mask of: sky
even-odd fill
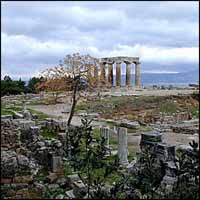
[[[1,3],[1,76],[9,75],[13,78],[18,78],[27,79],[38,74],[45,69],[56,65],[63,59],[65,55],[78,52],[82,54],[89,54],[95,57],[125,56],[140,57],[142,73],[148,72],[153,73],[185,72],[199,70],[199,5],[198,1],[172,1],[174,2],[161,1],[147,2],[149,1],[136,2],[104,1],[100,2],[94,1],[89,2],[85,1],[81,2],[76,1],[72,2],[56,1],[52,2],[26,1],[10,1]],[[126,73],[124,64],[122,67],[122,74]],[[134,73],[134,65],[131,72]]]

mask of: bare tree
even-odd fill
[[[42,72],[42,77],[45,77],[46,80],[65,80],[66,87],[72,91],[71,95],[72,103],[67,123],[68,127],[71,124],[72,118],[74,114],[76,105],[78,101],[81,97],[86,98],[91,95],[94,91],[97,92],[98,88],[98,76],[94,75],[95,70],[98,70],[99,60],[89,55],[81,55],[77,53],[70,55],[66,55],[64,59],[60,63],[57,67],[50,68]],[[63,89],[63,87],[60,88]]]

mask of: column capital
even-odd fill
[[[138,65],[142,63],[140,62],[134,62],[134,64]]]
[[[109,65],[113,65],[114,63],[114,61],[110,61],[106,63]]]
[[[128,61],[124,61],[125,64],[130,64],[132,63]]]
[[[106,65],[108,63],[104,62],[100,62],[100,65]]]

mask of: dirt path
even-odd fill
[[[70,109],[70,107],[66,104],[57,104],[55,105],[36,105],[32,106],[30,105],[26,107],[42,112],[52,117],[53,118],[58,119],[60,118],[68,120],[69,113],[63,113],[63,111],[66,111]],[[75,125],[81,125],[81,117],[77,116],[73,116],[72,120],[72,124]],[[92,124],[94,126],[98,126],[103,124],[105,123],[101,122],[93,121]]]

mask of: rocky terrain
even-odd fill
[[[19,95],[17,96],[7,96],[3,98],[1,112],[1,184],[2,188],[1,197],[4,198],[21,199],[26,198],[47,198],[66,199],[75,198],[82,190],[86,190],[87,186],[76,173],[68,167],[68,162],[67,158],[66,121],[70,106],[66,102],[54,105],[46,105],[48,96],[28,95]],[[199,132],[198,108],[199,104],[198,95],[192,94],[188,95],[176,95],[164,97],[160,96],[142,96],[102,97],[102,99],[91,102],[86,102],[82,101],[78,106],[72,124],[75,125],[80,125],[81,117],[86,115],[94,120],[92,124],[96,137],[105,137],[108,150],[108,155],[118,155],[120,162],[128,172],[133,171],[140,166],[139,162],[135,163],[135,156],[146,149],[149,145],[155,147],[154,150],[160,160],[161,157],[166,165],[167,174],[162,182],[169,185],[177,179],[173,174],[175,154],[178,149],[188,149],[188,143],[193,140],[198,142]],[[66,101],[66,96],[61,98]],[[111,178],[111,183],[115,180]]]

